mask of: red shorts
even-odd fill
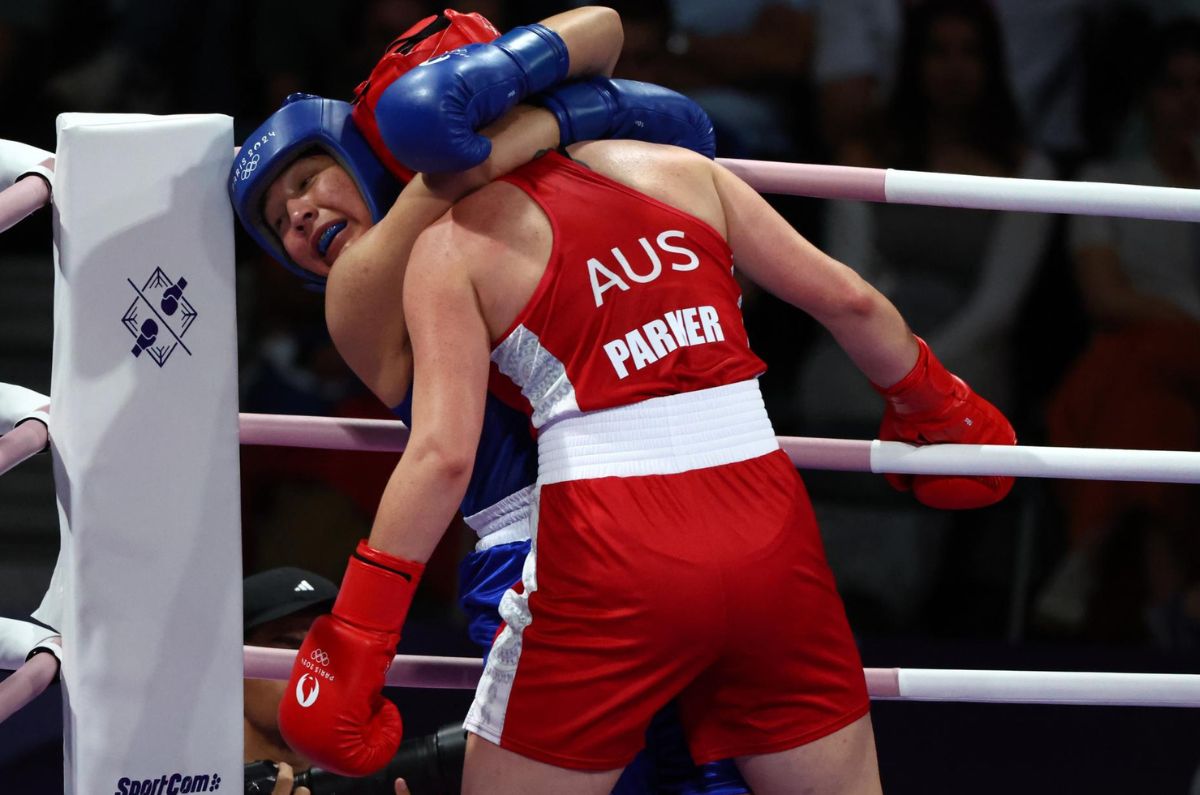
[[[821,542],[805,488],[785,454],[778,452],[745,461],[677,474],[571,481],[542,486],[534,547],[524,569],[524,593],[508,592],[500,604],[505,619],[467,720],[466,728],[519,754],[559,767],[603,771],[627,765],[641,748],[650,718],[676,697],[695,762],[786,750],[826,736],[868,713],[869,702],[861,663]]]

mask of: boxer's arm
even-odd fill
[[[714,181],[725,216],[728,238],[736,262],[749,277],[779,297],[808,312],[828,330],[883,397],[886,405],[878,438],[912,444],[947,443],[1014,445],[1017,439],[1006,417],[943,367],[926,345],[914,336],[893,304],[846,266],[830,258],[793,230],[756,192],[724,168],[714,165]],[[982,507],[1000,501],[1011,489],[1015,479],[978,476],[916,476],[890,474],[886,477],[897,490],[912,490],[919,501],[934,508],[954,509]]]
[[[411,248],[418,235],[451,207],[455,201],[532,159],[539,152],[559,145],[559,123],[548,110],[519,105],[480,132],[493,142],[489,159],[465,172],[419,175],[408,184],[386,216],[339,257],[338,266],[329,276],[326,293],[326,321],[336,348],[357,376],[388,406],[396,405],[404,398],[411,380],[412,360],[402,303],[402,286]],[[547,18],[541,23],[562,37],[570,58],[568,77],[611,73],[624,41],[619,15],[611,9],[593,6],[575,9]]]
[[[559,125],[553,114],[547,110],[521,104],[481,132],[493,141],[492,152],[488,159],[467,171],[436,174],[421,174],[406,187],[405,192],[412,191],[415,199],[425,195],[444,203],[443,213],[456,201],[492,181],[509,173],[533,159],[540,152],[559,146]]]
[[[487,160],[493,143],[478,130],[501,117],[523,99],[571,78],[610,73],[624,41],[618,14],[610,9],[592,7],[551,17],[543,23],[518,27],[490,42],[471,43],[423,63],[400,76],[381,91],[374,109],[381,140],[398,160],[413,171],[436,172],[459,171]]]
[[[771,293],[803,310],[826,327],[858,367],[875,384],[889,386],[900,381],[917,362],[918,344],[897,309],[888,299],[847,266],[831,258],[794,230],[759,194],[725,168],[712,163],[713,179],[726,223],[727,235],[738,269]]]
[[[492,248],[482,234],[458,226],[450,215],[426,231],[417,243],[404,287],[404,301],[414,357],[413,428],[405,451],[382,496],[369,541],[372,547],[409,560],[426,561],[458,509],[470,478],[482,425],[489,369],[490,338],[466,267],[473,257],[485,256]],[[504,268],[503,255],[490,266]]]
[[[558,125],[550,112],[521,105],[484,131],[494,139],[493,153],[487,161],[466,172],[429,176],[420,174],[408,184],[386,216],[340,256],[328,279],[325,303],[326,322],[336,348],[357,376],[389,407],[402,401],[411,382],[412,360],[402,298],[402,287],[412,247],[419,234],[451,208],[456,200],[530,160],[538,151],[558,146]]]
[[[1176,305],[1162,298],[1137,291],[1123,268],[1115,246],[1104,244],[1079,247],[1072,254],[1075,276],[1088,314],[1101,326],[1115,328],[1146,322],[1186,320],[1188,316]]]
[[[618,13],[609,7],[587,6],[557,14],[542,20],[541,24],[558,34],[566,46],[570,58],[566,79],[598,75],[610,76],[620,55],[623,44],[623,27]]]

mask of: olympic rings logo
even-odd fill
[[[249,178],[251,174],[255,171],[260,160],[261,159],[259,154],[256,151],[239,170],[239,177],[241,180],[245,180]]]
[[[328,665],[330,660],[329,655],[319,648],[310,653],[310,658],[312,659],[322,666]]]

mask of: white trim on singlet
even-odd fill
[[[474,514],[464,517],[464,521],[480,537],[474,549],[480,551],[502,544],[530,539],[531,532],[530,527],[531,504],[534,486],[531,484]]]
[[[492,352],[491,358],[499,370],[521,388],[522,393],[532,408],[531,422],[535,428],[540,428],[547,422],[559,416],[578,413],[575,390],[561,361],[545,348],[537,334],[523,325],[517,325]]]
[[[562,418],[542,428],[538,434],[539,484],[615,476],[620,477],[671,474],[752,459],[780,449],[766,412],[757,379],[707,389],[650,399],[634,404]]]

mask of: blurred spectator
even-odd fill
[[[396,453],[302,449],[293,449],[283,456],[278,448],[250,446],[241,449],[243,526],[256,528],[244,537],[243,554],[248,567],[269,566],[285,559],[332,578],[339,576],[356,541],[367,535],[380,497],[400,455]],[[294,278],[275,263],[259,256],[257,294],[246,312],[256,320],[240,333],[253,341],[242,354],[243,366],[240,376],[241,410],[248,413],[281,414],[395,420],[395,416],[364,388],[337,353],[325,328],[320,294],[297,289]],[[427,567],[426,585],[417,599],[425,610],[456,620],[461,618],[455,610],[457,564],[463,554],[466,535],[458,522],[445,536]]]
[[[603,3],[620,13],[625,31],[625,45],[615,71],[617,77],[656,82],[687,94],[699,103],[711,117],[717,132],[718,155],[793,160],[807,151],[805,140],[815,138],[815,130],[808,132],[807,87],[813,40],[813,10],[816,0],[746,0],[734,4],[717,0],[615,0]],[[534,18],[586,3],[576,0],[560,4],[543,0],[523,0],[509,5],[520,9],[523,18]]]
[[[249,3],[215,0],[192,5],[144,0],[92,0],[87,4],[113,33],[79,48],[82,56],[61,66],[46,89],[56,103],[67,110],[167,112],[223,112],[254,119],[277,107],[285,95],[299,90],[346,99],[392,39],[415,21],[438,11],[443,5],[422,0],[355,0],[331,5],[314,0],[255,0]],[[0,78],[5,58],[4,27],[0,21]],[[64,4],[56,11],[75,20],[77,10]],[[69,31],[76,25],[58,25]]]
[[[1195,18],[1200,17],[1200,0],[1123,0],[1126,4],[1141,8],[1149,13],[1154,22],[1161,25],[1181,17],[1188,17]]]
[[[337,595],[337,587],[330,581],[312,572],[292,567],[280,567],[250,575],[243,582],[243,620],[244,640],[247,645],[285,649],[298,649],[313,621],[320,615],[329,612]],[[244,699],[244,761],[268,760],[287,763],[298,772],[311,768],[311,762],[291,749],[280,734],[277,721],[278,710],[287,684],[286,680],[247,679],[243,679]]]
[[[250,118],[258,119],[275,110],[287,95],[294,92],[305,92],[347,100],[352,97],[355,86],[364,78],[389,42],[416,21],[441,9],[443,5],[422,0],[369,0],[365,2],[329,3],[318,0],[257,0],[256,24],[248,31],[254,44],[254,85],[261,94],[254,100],[259,103]]]
[[[247,679],[243,680],[244,698],[244,757],[248,790],[253,783],[256,793],[273,784],[272,795],[346,792],[403,795],[409,791],[403,779],[394,781],[397,774],[417,773],[417,780],[425,783],[432,763],[444,764],[461,770],[461,750],[443,760],[440,755],[422,753],[431,738],[409,738],[388,769],[368,778],[346,779],[313,768],[311,761],[293,750],[282,736],[278,724],[279,707],[287,688],[287,680]],[[246,646],[298,650],[313,622],[331,609],[338,594],[337,585],[314,572],[290,566],[269,569],[246,577],[243,582],[243,629]],[[293,780],[308,783],[293,790]],[[434,788],[422,788],[417,794],[434,792]],[[256,764],[265,761],[271,765]]]
[[[49,43],[52,39],[57,41],[64,37],[57,36],[55,10],[51,2],[36,3],[0,3],[0,101],[8,110],[0,120],[0,138],[19,141],[49,149],[53,148],[53,118],[40,118],[50,112],[41,100],[42,83],[55,58]],[[80,8],[81,16],[86,20],[89,16],[86,8]]]
[[[826,249],[881,289],[952,370],[1005,412],[1012,409],[1012,338],[1018,314],[1046,248],[1052,219],[1040,215],[898,205],[839,202],[829,207]],[[910,12],[897,77],[885,124],[886,131],[861,150],[860,159],[873,166],[1009,177],[1052,178],[1054,169],[1047,158],[1027,145],[1007,77],[1000,28],[986,3],[960,0],[931,0]],[[801,369],[800,412],[808,426],[859,433],[873,430],[882,412],[882,401],[828,338],[824,338]]]
[[[1120,218],[1081,217],[1072,219],[1070,241],[1077,283],[1094,328],[1090,345],[1065,378],[1047,411],[1050,442],[1060,446],[1200,450],[1200,247],[1194,225]],[[1043,623],[1125,639],[1142,637],[1147,629],[1161,645],[1200,647],[1200,597],[1196,520],[1200,513],[1200,491],[1196,487],[1156,483],[1110,483],[1091,481],[1062,481],[1061,490],[1066,511],[1069,552],[1036,603],[1037,616]],[[1088,167],[1082,177],[1086,180],[1200,188],[1200,161],[1196,147],[1200,134],[1200,22],[1183,20],[1165,26],[1153,41],[1140,110],[1145,137],[1142,147],[1129,155]]]
[[[614,71],[616,77],[655,83],[682,90],[692,81],[685,62],[670,52],[669,44],[676,25],[670,0],[617,0],[607,4],[620,14],[624,33],[624,43],[619,60]]]
[[[366,535],[387,475],[378,473],[395,465],[396,455],[365,454],[353,463],[345,461],[346,452],[296,449],[283,456],[276,448],[249,446],[241,449],[243,526],[257,529],[245,534],[243,554],[248,568],[274,565],[285,559],[332,578],[340,576],[343,556],[350,554],[357,539]],[[343,401],[366,392],[337,354],[324,327],[321,295],[303,290],[276,264],[256,255],[253,273],[257,278],[245,315],[253,320],[239,334],[245,341],[241,354],[240,409],[249,413],[330,416]],[[339,486],[350,482],[365,495],[349,494]]]
[[[112,29],[108,37],[92,37],[89,43],[103,42],[98,48],[83,49],[85,58],[59,71],[47,84],[48,94],[68,111],[178,113],[187,112],[235,112],[238,56],[245,51],[235,45],[246,12],[233,0],[211,0],[197,4],[162,3],[155,0],[109,0],[88,5],[105,6],[106,26]],[[75,4],[60,3],[59,29],[77,29]]]
[[[1053,221],[1046,215],[837,201],[827,207],[825,248],[832,256],[852,266],[893,301],[917,334],[923,336],[949,368],[1004,412],[1012,412],[1014,336],[1021,306],[1046,251]],[[1001,32],[987,2],[935,0],[910,10],[896,77],[879,136],[863,140],[857,159],[866,165],[1008,177],[1049,178],[1054,174],[1050,161],[1028,145],[1008,81]],[[815,480],[814,499],[840,587],[852,594],[848,602],[873,606],[874,613],[852,615],[858,627],[880,620],[893,629],[915,619],[936,583],[954,516],[899,503],[879,478],[852,483],[844,478],[823,485]],[[791,402],[804,435],[875,438],[884,402],[827,335],[822,334],[804,357]],[[976,534],[992,515],[971,514]]]
[[[857,165],[866,140],[879,132],[886,97],[890,96],[897,79],[897,54],[903,35],[905,10],[924,6],[924,0],[819,0],[815,69],[824,137],[834,161]],[[1053,154],[1072,155],[1082,149],[1081,106],[1084,78],[1081,50],[1089,0],[995,0],[992,4],[1003,29],[1009,75],[1022,116],[1035,144]],[[1103,5],[1111,0],[1098,0],[1090,5]]]
[[[670,85],[694,98],[710,114],[717,130],[718,152],[724,156],[793,159],[801,152],[807,117],[804,98],[813,42],[813,0],[743,0],[734,4],[720,0],[671,0],[674,30],[667,47],[682,63],[681,78]]]

